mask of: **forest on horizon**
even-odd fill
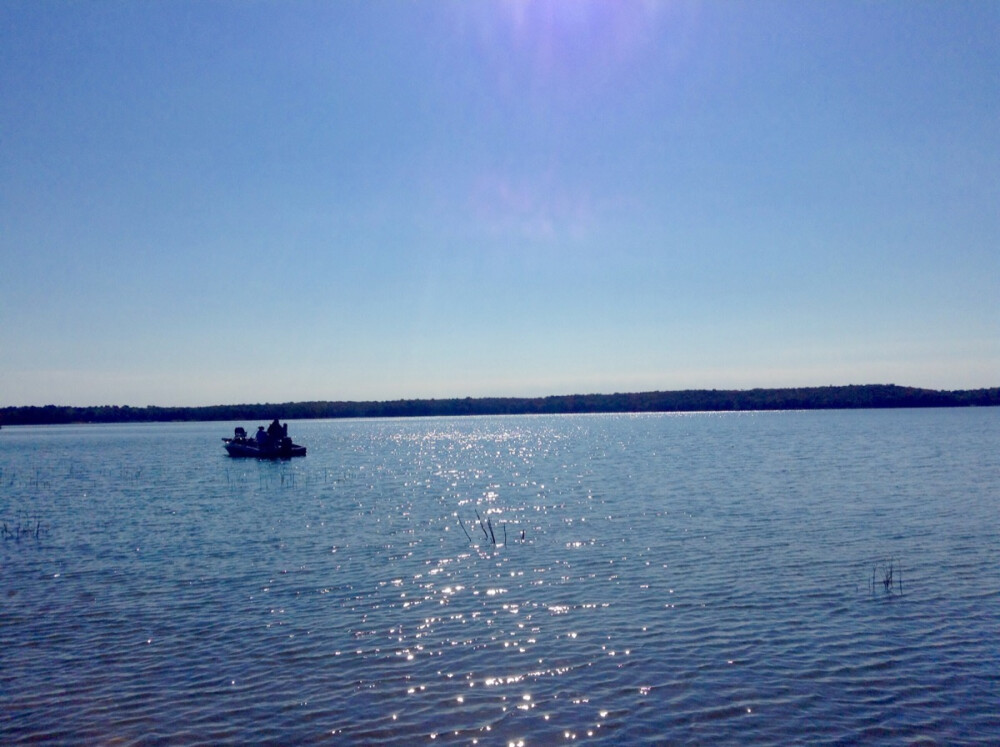
[[[561,395],[533,398],[503,397],[399,400],[358,402],[326,401],[175,407],[152,406],[140,407],[108,405],[84,407],[48,405],[44,406],[20,406],[0,408],[0,425],[41,425],[83,423],[114,423],[267,420],[277,417],[284,420],[482,415],[728,411],[1000,406],[1000,387],[983,389],[946,391],[897,386],[892,384],[737,390],[692,390],[633,393]]]

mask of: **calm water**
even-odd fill
[[[1000,727],[1000,409],[789,413],[531,417],[291,422],[290,433],[310,448],[306,459],[274,463],[229,459],[219,441],[238,423],[3,428],[0,439],[0,741],[193,742],[553,744],[576,741],[643,743],[998,742]]]

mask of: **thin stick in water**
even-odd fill
[[[470,543],[472,543],[473,542],[468,532],[464,526],[464,522],[462,521],[461,517],[458,517],[460,525],[467,537]]]

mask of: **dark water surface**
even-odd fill
[[[306,459],[274,463],[229,459],[219,441],[236,423],[4,428],[0,437],[0,741],[235,743],[257,742],[550,744],[577,741],[644,743],[998,742],[1000,733],[1000,409],[983,409],[292,422],[289,432],[310,449]]]

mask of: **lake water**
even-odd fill
[[[591,741],[610,743],[997,743],[1000,729],[1000,408],[727,414],[546,416],[291,422],[290,434],[310,449],[307,458],[275,463],[229,459],[219,441],[241,423],[3,428],[0,443],[0,742],[373,743],[552,744]]]

